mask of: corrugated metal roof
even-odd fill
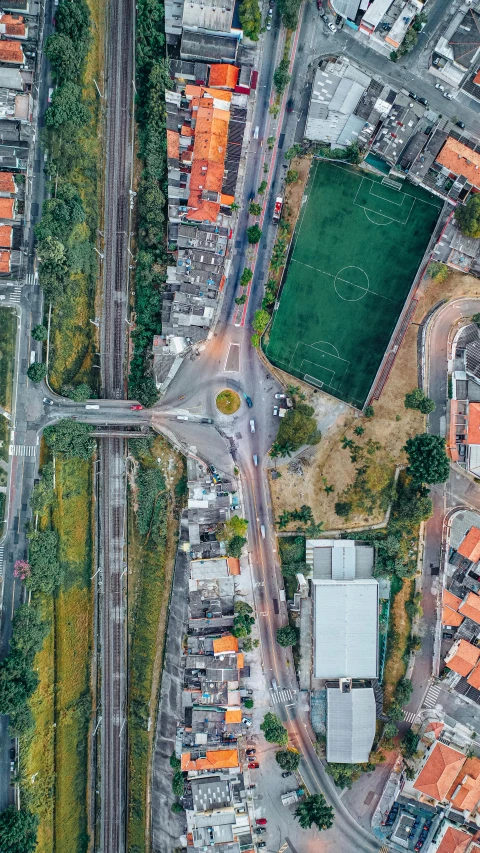
[[[360,0],[332,0],[332,6],[335,12],[343,17],[348,18],[353,21],[355,21],[356,15],[360,4]]]
[[[355,544],[353,540],[347,541],[341,543],[341,547],[334,547],[332,550],[332,580],[351,580],[355,578]]]
[[[358,142],[358,138],[365,125],[365,120],[354,114],[349,116],[346,124],[337,140],[337,146],[342,147],[347,146]]]
[[[357,688],[344,693],[338,688],[327,688],[327,761],[342,763],[362,763],[367,762],[375,734],[376,714],[376,706],[373,688]]]
[[[314,590],[314,665],[316,678],[375,678],[378,674],[378,583],[374,578],[344,581],[313,580]]]

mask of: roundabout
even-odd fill
[[[225,389],[218,393],[215,400],[215,404],[218,411],[225,415],[232,415],[239,410],[241,403],[238,393],[230,389]]]

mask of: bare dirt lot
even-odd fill
[[[354,513],[346,520],[337,516],[334,509],[335,502],[340,500],[343,492],[354,482],[359,462],[355,463],[350,460],[351,449],[341,447],[344,436],[366,451],[367,442],[379,444],[373,455],[374,469],[371,480],[382,483],[387,473],[393,478],[395,466],[405,464],[406,458],[403,449],[406,439],[424,430],[425,418],[419,412],[405,409],[403,401],[406,393],[417,387],[417,345],[418,325],[431,308],[443,299],[457,298],[464,295],[480,295],[480,281],[470,276],[453,272],[444,283],[436,284],[428,278],[424,279],[418,292],[419,302],[416,312],[403,341],[389,378],[380,398],[374,405],[374,418],[367,419],[358,412],[329,396],[293,379],[280,371],[274,371],[285,384],[294,382],[306,394],[307,402],[315,408],[320,425],[333,421],[332,426],[324,430],[321,442],[300,455],[304,460],[301,472],[296,474],[289,471],[289,459],[276,461],[282,478],[271,481],[272,500],[276,518],[284,510],[292,510],[304,504],[311,506],[316,522],[322,521],[326,530],[352,528],[380,522],[384,516],[384,508],[377,507],[373,513]],[[355,434],[354,429],[361,425],[365,431],[360,437]]]

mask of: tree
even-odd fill
[[[390,721],[385,724],[383,734],[385,738],[389,739],[398,736],[398,729],[393,721]]]
[[[455,219],[462,232],[465,236],[477,238],[480,237],[480,198],[479,194],[475,193],[470,198],[466,204],[459,204],[455,209]]]
[[[267,181],[265,180],[263,180],[258,188],[258,194],[263,195],[267,187]]]
[[[277,743],[282,746],[286,745],[288,742],[288,733],[286,729],[282,724],[279,718],[274,714],[270,712],[267,712],[264,717],[263,721],[260,726],[260,728],[263,732],[266,740],[271,743]]]
[[[427,272],[431,279],[436,282],[440,283],[444,281],[449,275],[449,271],[448,267],[444,264],[440,262],[431,262],[428,266]]]
[[[327,805],[325,798],[322,793],[307,796],[303,802],[298,805],[294,813],[295,817],[299,820],[300,826],[304,829],[310,828],[313,822],[317,826],[319,830],[325,830],[332,827],[334,819],[334,811],[332,807]]]
[[[277,629],[276,636],[277,642],[280,646],[285,647],[289,647],[295,645],[297,641],[297,632],[295,628],[289,625],[285,625]]]
[[[249,205],[249,213],[254,216],[260,216],[262,211],[262,207],[259,203],[252,201]]]
[[[48,632],[47,624],[42,621],[40,613],[36,607],[25,604],[20,604],[14,614],[12,625],[12,635],[10,647],[10,652],[24,658],[31,665],[33,662],[34,656],[42,647],[44,638]]]
[[[260,334],[256,333],[252,334],[252,335],[250,340],[253,347],[255,348],[259,348],[260,344],[261,338]]]
[[[240,284],[242,287],[246,287],[251,280],[253,276],[253,273],[251,269],[247,268],[245,268],[242,273],[240,280]]]
[[[218,541],[227,541],[236,536],[245,536],[248,526],[248,520],[235,515],[233,515],[228,521],[224,523],[222,527],[217,530],[217,537]]]
[[[48,333],[47,328],[41,324],[37,324],[32,328],[31,335],[35,340],[41,342],[47,339]]]
[[[31,567],[31,572],[25,583],[28,589],[34,592],[41,592],[51,595],[57,591],[62,579],[62,571],[57,557],[58,541],[58,534],[52,530],[37,530],[29,533],[29,560]]]
[[[80,74],[83,61],[83,57],[82,52],[77,49],[77,45],[73,43],[70,37],[65,34],[56,32],[48,37],[45,44],[45,53],[51,64],[54,78],[59,83],[78,80]]]
[[[294,170],[288,170],[286,174],[285,179],[286,184],[292,184],[297,182],[299,177],[299,175],[298,171]]]
[[[259,242],[261,238],[262,234],[262,230],[260,228],[258,224],[247,227],[247,239],[250,244],[255,244]]]
[[[180,802],[176,801],[172,803],[171,807],[171,811],[175,814],[179,814],[184,812],[184,809]]]
[[[238,638],[248,637],[251,633],[251,628],[255,621],[253,617],[243,613],[237,613],[234,618],[234,622],[231,631],[232,635]]]
[[[68,419],[63,419],[54,425],[47,427],[44,432],[44,437],[47,444],[55,453],[62,454],[65,459],[78,458],[88,461],[90,459],[95,450],[95,440],[90,436],[94,429],[92,425],[78,422]]]
[[[13,805],[8,807],[0,813],[0,849],[1,853],[33,853],[37,845],[37,832],[39,821],[38,816],[25,809],[18,809]]]
[[[252,324],[253,329],[257,331],[259,334],[263,333],[268,324],[270,320],[270,314],[265,309],[260,309],[255,312],[254,318]]]
[[[258,0],[243,0],[240,4],[239,13],[240,20],[245,36],[253,41],[258,41],[258,37],[261,29],[261,14],[258,2]]]
[[[472,322],[479,326],[480,326],[480,313],[477,313],[471,316],[473,317],[471,318]]]
[[[240,558],[242,553],[243,548],[247,541],[245,537],[234,535],[227,545],[227,555],[233,557]]]
[[[419,735],[413,732],[410,728],[406,733],[401,743],[401,751],[404,756],[408,758],[413,756],[417,752],[418,744],[420,739]]]
[[[445,439],[439,436],[423,433],[408,439],[404,448],[407,453],[409,465],[408,471],[411,475],[414,485],[443,483],[448,479],[450,470],[449,461],[445,451]]]
[[[62,394],[77,402],[84,402],[87,400],[92,398],[93,394],[92,390],[88,384],[84,383],[75,386],[71,385],[64,385],[62,388]]]
[[[173,776],[172,783],[172,790],[175,796],[179,797],[184,795],[184,776],[182,770],[176,770]]]
[[[422,12],[416,15],[413,22],[412,26],[418,33],[422,28],[428,19],[428,16],[424,13],[426,12]]]
[[[321,436],[318,430],[313,407],[300,403],[293,409],[289,409],[287,413],[282,419],[277,436],[277,442],[280,446],[288,444],[295,450],[305,444],[313,444],[317,442]]]
[[[158,401],[158,392],[154,378],[150,375],[143,375],[134,383],[132,383],[132,374],[130,377],[130,387],[134,390],[136,399],[146,408],[152,407]]]
[[[82,90],[80,86],[71,82],[65,82],[54,90],[51,102],[45,114],[45,122],[47,127],[57,130],[66,127],[72,130],[77,130],[89,123],[90,117],[90,112],[87,106],[83,101],[82,96]]]
[[[413,690],[413,686],[411,680],[405,677],[400,679],[397,685],[394,696],[395,696],[395,701],[402,705],[407,704],[411,697]]]
[[[17,560],[14,564],[14,569],[13,573],[14,577],[21,580],[22,582],[26,580],[27,577],[30,577],[31,573],[31,566],[27,561],[23,560]]]
[[[86,55],[88,51],[91,40],[91,34],[90,30],[91,18],[88,3],[84,0],[70,0],[70,2],[64,2],[56,9],[55,16],[55,24],[57,32],[68,36],[76,46],[78,51],[82,51]]]
[[[173,752],[170,757],[169,761],[171,769],[178,770],[181,768],[181,760],[177,758],[176,754]]]
[[[296,749],[291,748],[283,750],[277,751],[275,758],[280,767],[285,771],[295,772],[298,768],[301,758],[301,754]]]
[[[404,719],[404,714],[403,709],[396,701],[392,702],[388,711],[388,715],[391,721],[400,721]]]
[[[35,362],[29,366],[27,370],[27,375],[33,382],[37,383],[43,380],[47,373],[47,369],[46,365],[42,362]]]
[[[372,405],[369,405],[365,407],[364,412],[364,416],[368,419],[372,418],[374,415],[374,409]]]
[[[406,409],[414,409],[418,410],[423,414],[427,415],[435,410],[435,402],[429,398],[425,394],[419,387],[406,394],[404,404]]]
[[[254,700],[251,698],[246,698],[243,703],[245,708],[248,709],[252,709],[254,706]]]
[[[362,766],[358,764],[328,763],[326,768],[328,773],[334,780],[337,787],[350,789],[354,781],[355,781],[360,777],[362,770]]]
[[[285,154],[285,160],[290,161],[300,154],[302,149],[301,145],[297,143],[295,143]]]
[[[430,518],[433,513],[433,505],[427,489],[423,486],[419,486],[413,484],[411,478],[401,477],[397,485],[397,493],[392,508],[392,518],[397,526],[402,529],[409,530],[414,527],[418,526],[421,522]]]
[[[286,29],[295,30],[297,26],[299,9],[301,4],[300,0],[279,0],[278,7],[282,18],[282,22]]]
[[[291,78],[289,71],[289,59],[287,58],[282,59],[273,76],[273,82],[276,90],[279,95],[283,94],[289,83]]]

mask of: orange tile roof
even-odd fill
[[[236,723],[241,723],[242,719],[242,709],[227,709],[225,712],[225,724]]]
[[[220,200],[222,205],[229,206],[234,203],[235,197],[230,195],[224,194],[221,195],[221,200]]]
[[[469,147],[449,136],[436,159],[438,163],[457,175],[462,175],[467,178],[473,186],[480,187],[480,154],[471,150]]]
[[[446,589],[443,589],[442,600],[443,600],[443,604],[447,606],[453,610],[457,611],[462,601],[463,600]]]
[[[238,669],[242,669],[244,666],[244,653],[238,653],[237,658],[237,667]]]
[[[460,613],[469,618],[478,624],[480,624],[480,596],[479,596],[473,592],[469,592],[467,596],[461,604],[459,608]]]
[[[468,411],[467,436],[467,444],[480,444],[480,403],[470,403]]]
[[[449,826],[444,835],[440,844],[437,849],[437,853],[465,853],[466,850],[472,839],[472,836],[452,826]]]
[[[12,245],[13,228],[10,226],[0,225],[0,247],[5,248],[10,248]]]
[[[1,14],[0,17],[0,31],[10,36],[14,36],[15,35],[20,37],[26,35],[26,29],[23,17],[19,15]]]
[[[442,624],[446,626],[457,627],[461,625],[464,620],[464,616],[460,613],[451,609],[451,608],[444,605],[442,611]]]
[[[480,558],[480,529],[476,527],[472,527],[469,531],[457,550],[460,555],[473,562],[477,562]]]
[[[14,200],[7,198],[0,198],[0,218],[5,219],[13,219],[14,215]]]
[[[461,639],[453,645],[445,659],[446,664],[449,668],[463,676],[468,676],[480,657],[480,650],[465,640]]]
[[[478,663],[468,677],[467,680],[469,684],[478,690],[480,690],[480,666]]]
[[[466,760],[465,755],[438,741],[433,748],[426,762],[414,783],[413,787],[427,796],[440,801],[444,800],[455,778]]]
[[[182,771],[195,770],[206,770],[234,768],[238,766],[239,762],[237,749],[224,749],[226,750],[207,751],[205,758],[191,759],[191,752],[183,753],[181,757],[181,767]]]
[[[427,725],[426,730],[425,728],[425,733],[432,732],[437,739],[444,727],[444,723],[439,721],[433,721]]]
[[[187,213],[185,218],[192,221],[203,222],[207,221],[212,223],[216,222],[220,209],[220,204],[206,201],[202,201],[197,204],[196,208]]]
[[[213,649],[214,655],[223,653],[228,652],[238,653],[238,639],[231,635],[226,635],[219,638],[213,640]]]
[[[0,191],[7,192],[16,193],[16,186],[14,181],[13,174],[8,172],[0,172]]]
[[[473,82],[477,84],[477,85],[480,84],[480,69],[475,76],[473,80]]]
[[[237,576],[241,574],[240,563],[239,558],[232,557],[228,557],[227,562],[229,570],[229,574]]]
[[[10,265],[11,258],[11,254],[9,250],[0,250],[0,272],[8,273],[11,269],[11,263]]]
[[[209,84],[210,87],[223,87],[231,89],[234,89],[237,84],[239,73],[239,68],[229,64],[222,64],[218,65],[212,65],[210,69]]]
[[[0,40],[0,61],[17,64],[24,64],[24,56],[21,44],[18,41]]]
[[[179,133],[175,131],[167,129],[167,154],[169,158],[179,158]]]
[[[219,193],[222,187],[224,171],[223,164],[199,159],[194,159],[191,170],[190,185],[190,196],[194,193],[202,193],[202,191],[207,190]]]
[[[458,810],[471,812],[475,808],[480,799],[480,760],[475,757],[466,760],[464,765],[452,785],[447,797]]]

